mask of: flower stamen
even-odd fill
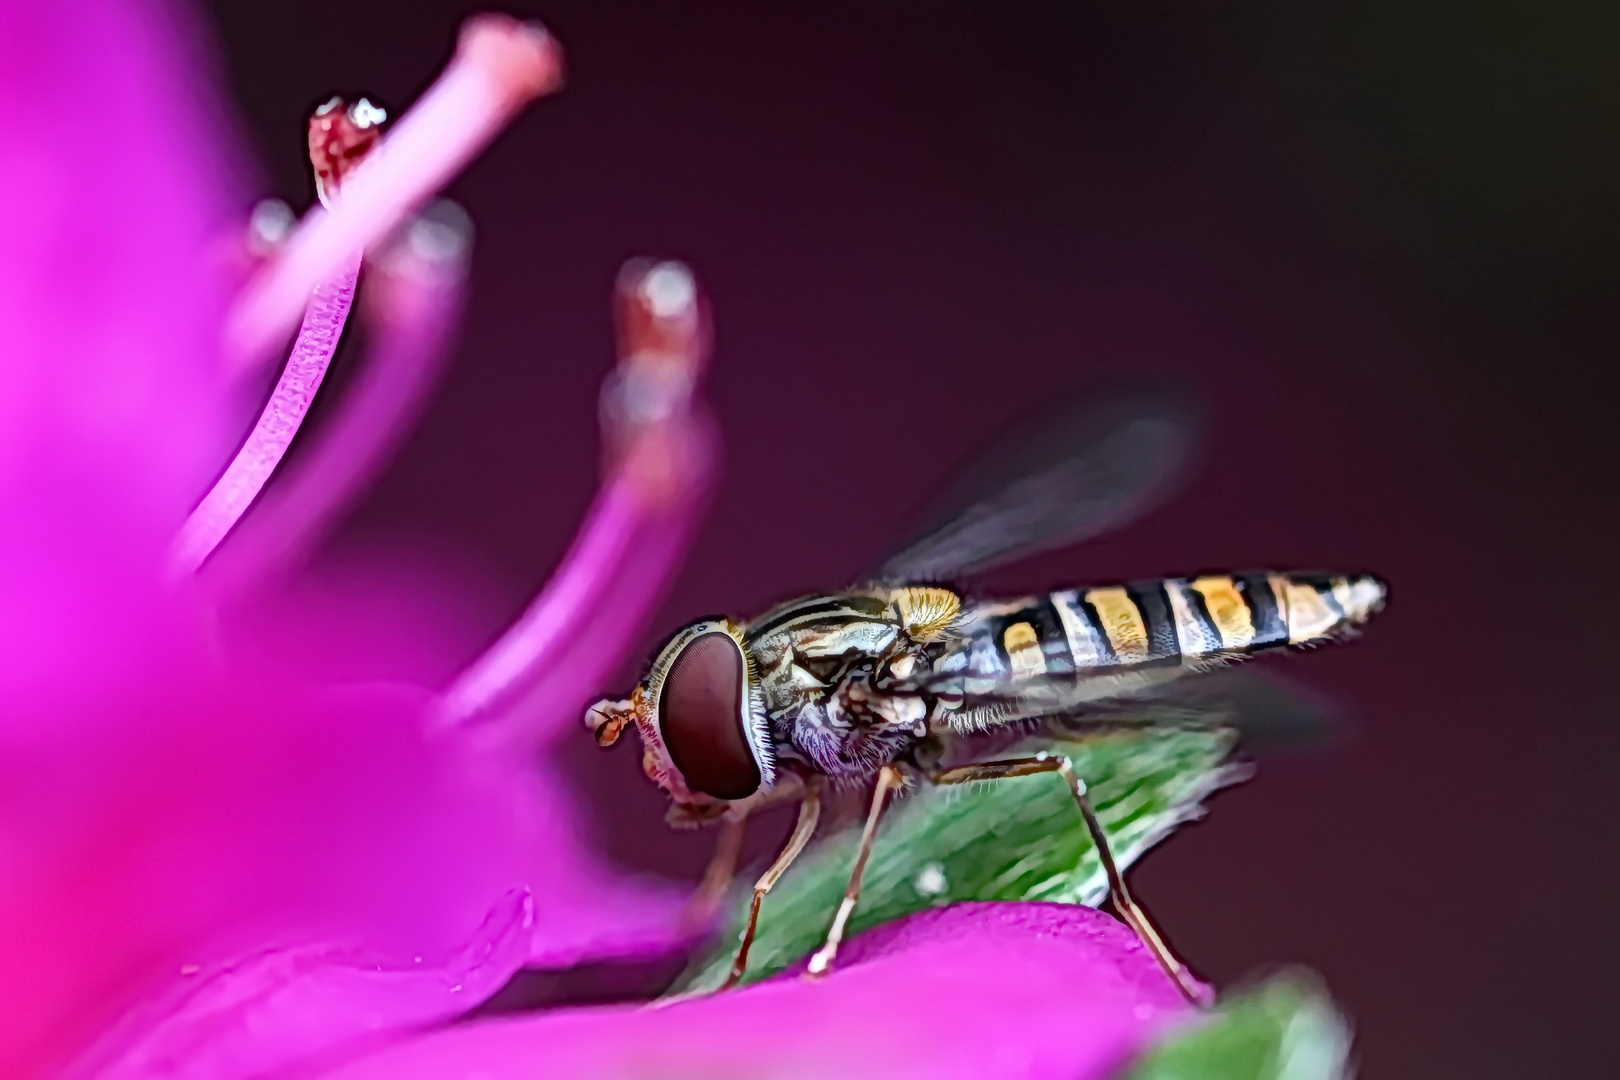
[[[690,271],[680,263],[636,261],[621,271],[615,296],[621,361],[604,386],[602,398],[606,477],[583,526],[554,576],[519,619],[446,691],[439,721],[451,727],[490,715],[497,707],[528,732],[548,732],[554,723],[570,728],[581,696],[619,660],[647,612],[673,576],[707,492],[717,459],[713,429],[693,399],[710,350],[706,309]]]
[[[329,523],[377,473],[405,435],[438,379],[462,305],[465,270],[472,240],[472,223],[457,205],[443,200],[429,206],[369,262],[360,314],[367,331],[365,355],[359,357],[355,377],[297,459],[255,503],[253,513],[209,563],[205,572],[215,596],[239,594],[295,562],[313,546]]]
[[[309,300],[300,329],[280,377],[253,430],[227,468],[182,527],[171,557],[171,572],[178,577],[198,570],[248,509],[284,457],[315,398],[340,341],[353,302],[360,266],[358,251],[330,279],[322,282]],[[321,202],[330,203],[348,176],[379,146],[381,132],[376,123],[381,112],[364,99],[351,108],[340,98],[334,98],[317,109],[309,121],[308,144],[310,160]]]
[[[308,134],[308,149],[320,204],[331,207],[340,183],[377,147],[381,139],[381,125],[386,119],[386,112],[363,97],[351,107],[340,97],[334,97],[315,110],[310,120]]]
[[[330,279],[363,250],[380,242],[455,176],[530,100],[561,87],[562,49],[541,26],[487,13],[465,22],[451,63],[411,110],[397,122],[385,143],[344,184],[343,198],[329,208],[312,209],[275,260],[247,285],[225,324],[226,359],[235,370],[243,370],[261,361],[294,321],[315,286]]]

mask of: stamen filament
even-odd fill
[[[385,237],[452,179],[528,102],[562,85],[561,49],[543,28],[498,15],[479,15],[465,22],[454,58],[437,81],[398,122],[380,148],[344,184],[342,196],[331,209],[312,209],[277,257],[245,289],[226,322],[225,349],[228,362],[239,371],[261,361],[291,325],[315,284],[328,279],[350,260]]]
[[[367,286],[361,301],[361,315],[369,330],[367,352],[358,359],[357,374],[300,457],[257,502],[252,513],[203,571],[215,595],[236,595],[295,562],[313,546],[333,518],[370,482],[409,430],[441,373],[462,304],[471,224],[455,205],[441,201],[412,223],[402,238],[369,263]]]
[[[340,340],[353,300],[361,260],[357,254],[334,278],[318,287],[311,299],[289,359],[253,430],[226,470],[183,525],[171,554],[171,572],[178,576],[197,571],[250,506],[285,455],[315,397]]]
[[[709,350],[704,308],[690,273],[679,263],[632,264],[621,274],[618,299],[621,363],[604,388],[603,423],[610,471],[581,531],[553,578],[520,617],[445,693],[439,720],[451,727],[488,715],[499,705],[503,714],[518,714],[534,701],[537,685],[566,691],[545,703],[547,713],[575,708],[573,679],[558,677],[585,675],[617,663],[646,611],[662,592],[680,560],[718,458],[711,425],[691,401]],[[520,725],[530,732],[551,728],[549,717],[525,716]]]
[[[612,570],[623,563],[631,545],[639,515],[635,487],[621,476],[597,498],[573,546],[542,593],[496,643],[465,672],[446,696],[446,713],[455,720],[469,719],[521,681],[528,672],[545,669],[568,639],[582,611],[598,599]]]
[[[707,503],[707,484],[701,484],[678,506],[666,508],[662,516],[648,517],[626,546],[631,555],[620,563],[615,574],[603,574],[603,585],[576,611],[579,621],[549,655],[533,665],[515,685],[513,694],[496,699],[504,738],[538,745],[561,733],[574,733],[586,705],[637,642],[653,610],[682,563]],[[711,475],[719,458],[718,439],[711,425],[703,422],[689,431],[689,451],[694,464],[686,467],[692,475]]]
[[[361,258],[357,250],[330,279],[322,282],[309,300],[295,344],[259,420],[226,470],[183,525],[171,554],[171,573],[179,577],[197,571],[252,504],[285,455],[315,399],[341,338],[354,298]],[[352,108],[336,97],[315,111],[308,124],[308,152],[321,203],[329,203],[346,184],[348,178],[378,147],[380,112],[363,99]]]

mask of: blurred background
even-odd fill
[[[904,531],[908,517],[973,446],[1046,397],[1111,372],[1158,372],[1197,386],[1214,417],[1208,456],[1182,496],[1122,533],[997,576],[1010,590],[1248,566],[1372,569],[1392,583],[1392,604],[1360,643],[1283,660],[1289,673],[1343,703],[1349,722],[1329,746],[1268,760],[1254,782],[1216,797],[1210,817],[1143,861],[1134,885],[1195,969],[1222,983],[1296,961],[1320,971],[1354,1018],[1365,1076],[1429,1077],[1614,1076],[1615,787],[1620,738],[1614,701],[1616,377],[1620,324],[1620,7],[1571,0],[1130,4],[1081,0],[776,4],[556,0],[534,9],[568,48],[570,87],[523,118],[453,189],[480,227],[468,328],[446,384],[408,448],[326,558],[384,540],[475,571],[480,618],[492,638],[548,575],[592,494],[598,464],[595,393],[613,358],[608,291],[623,259],[643,252],[689,259],[712,293],[719,341],[710,387],[730,448],[724,488],[681,581],[645,636],[650,646],[687,618],[720,610],[746,616],[785,596],[840,585]],[[330,93],[368,94],[398,114],[442,65],[466,3],[218,2],[210,6],[245,136],[262,166],[261,188],[302,208],[313,198],[302,144],[306,114]],[[583,732],[566,756],[612,857],[640,869],[695,877],[713,838],[669,832],[632,740],[599,752]],[[788,826],[774,819],[752,837],[761,852]]]

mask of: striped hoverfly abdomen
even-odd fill
[[[974,726],[1067,709],[1095,700],[1129,694],[1183,675],[1274,648],[1312,644],[1347,636],[1381,607],[1386,591],[1372,576],[1261,572],[1152,580],[1125,585],[1065,590],[1016,600],[968,603],[954,628],[956,642],[928,671],[894,683],[894,691],[927,693],[958,714],[956,720]]]

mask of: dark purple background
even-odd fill
[[[1615,726],[1614,430],[1620,111],[1616,9],[1560,4],[1103,4],[613,3],[561,0],[538,11],[569,48],[570,88],[523,119],[454,189],[481,226],[469,326],[448,383],[395,470],[356,516],[349,539],[403,535],[486,571],[488,633],[523,604],[557,558],[592,491],[597,464],[594,393],[612,357],[607,295],[616,266],[633,253],[686,257],[713,293],[719,342],[712,391],[729,438],[729,468],[719,505],[649,642],[690,616],[720,610],[746,615],[787,594],[837,585],[903,530],[908,512],[978,439],[1037,401],[1108,371],[1155,371],[1192,380],[1216,416],[1211,455],[1186,494],[1125,533],[1003,576],[1009,589],[1256,565],[1373,569],[1392,582],[1392,605],[1361,643],[1292,658],[1289,672],[1346,703],[1355,722],[1337,746],[1271,763],[1137,871],[1135,886],[1195,968],[1221,981],[1289,961],[1319,969],[1355,1018],[1366,1076],[1409,1077],[1610,1076],[1620,1065],[1612,1019]],[[462,3],[216,3],[231,80],[272,190],[302,206],[310,197],[300,143],[306,111],[329,92],[369,93],[398,111],[441,66]],[[708,837],[670,834],[631,745],[596,753],[583,732],[571,754],[613,855],[638,866],[692,874],[707,856]]]

